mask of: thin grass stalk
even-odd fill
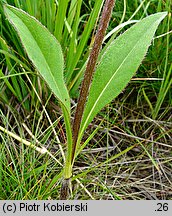
[[[172,83],[171,75],[172,67],[172,63],[168,71],[167,67],[169,59],[169,42],[170,34],[167,34],[167,38],[166,53],[165,62],[164,71],[163,80],[161,84],[160,91],[159,90],[157,101],[154,109],[152,109],[152,115],[153,119],[156,119],[158,115],[159,111],[166,96],[166,95],[170,88]],[[169,32],[170,23],[171,19],[171,15],[169,12],[168,19],[168,25],[167,32]]]
[[[66,14],[67,9],[68,5],[69,0],[68,2],[68,0],[64,1],[65,0],[59,0],[58,8],[55,24],[55,29],[54,34],[58,41],[61,42],[62,38],[63,33],[62,35],[62,33],[64,26],[64,25]]]
[[[69,45],[69,49],[66,61],[66,63],[67,65],[69,60],[70,62],[71,58],[72,60],[75,53],[76,47],[77,33],[79,24],[80,16],[81,7],[82,1],[78,1],[76,7],[77,7],[75,15],[75,20],[74,18],[73,26],[71,30],[71,33],[70,31],[68,37],[71,37]]]
[[[94,5],[94,7],[91,13],[87,23],[86,24],[83,33],[82,33],[80,41],[77,47],[76,52],[74,58],[69,59],[68,57],[66,68],[67,68],[66,75],[66,79],[67,85],[69,85],[71,81],[72,76],[79,60],[81,56],[83,53],[85,47],[87,43],[91,33],[94,28],[95,23],[102,7],[104,0],[97,0]]]

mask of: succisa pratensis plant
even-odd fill
[[[58,100],[62,110],[66,128],[67,146],[67,151],[65,161],[63,176],[64,179],[62,185],[60,199],[68,199],[69,195],[69,187],[74,163],[76,158],[85,145],[80,146],[84,132],[100,110],[120,94],[135,73],[142,61],[150,45],[156,30],[158,26],[167,14],[166,12],[157,13],[149,16],[140,21],[114,40],[109,46],[101,57],[97,63],[102,44],[111,15],[114,4],[114,0],[106,0],[103,9],[95,39],[87,64],[82,84],[73,122],[71,122],[71,109],[69,93],[66,86],[63,75],[64,71],[64,59],[61,46],[55,37],[41,24],[33,17],[19,9],[9,5],[4,5],[4,9],[6,16],[17,32],[28,56],[35,68],[46,82],[51,90]]]

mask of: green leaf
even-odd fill
[[[40,23],[33,17],[32,17],[23,11],[14,7],[5,4],[4,9],[7,17],[18,33],[19,36],[28,56],[37,70],[41,75],[47,83],[52,91],[55,95],[62,103],[70,114],[70,101],[67,89],[65,85],[63,75],[64,61],[62,52],[61,47],[59,43],[51,33]]]
[[[100,62],[95,72],[89,94],[87,103],[85,109],[80,129],[80,136],[78,141],[80,141],[84,132],[86,128],[93,119],[98,112],[107,104],[113,100],[123,90],[134,74],[138,68],[144,57],[150,45],[156,30],[159,24],[164,18],[168,14],[165,12],[157,13],[146,18],[142,20],[133,26],[123,34],[118,37],[115,41],[113,41],[100,60]]]

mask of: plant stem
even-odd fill
[[[62,107],[66,129],[67,139],[67,153],[65,162],[64,171],[64,175],[63,173],[64,178],[62,184],[60,194],[60,199],[63,200],[67,200],[69,196],[70,181],[71,181],[70,179],[72,175],[72,166],[71,162],[72,152],[72,131],[70,121],[70,114],[62,104],[61,108]]]
[[[97,60],[102,44],[103,39],[110,19],[114,3],[114,0],[106,0],[103,10],[102,15],[97,33],[95,37],[95,39],[91,53],[89,58],[81,88],[80,95],[77,106],[74,118],[73,127],[73,137],[71,137],[71,132],[69,120],[68,115],[66,115],[66,111],[64,108],[63,111],[65,122],[67,129],[67,137],[68,147],[67,154],[64,171],[64,178],[61,189],[60,196],[60,200],[64,200],[68,199],[69,195],[69,191],[72,173],[72,166],[75,154],[77,141],[79,132],[80,125],[82,118],[83,113],[85,104],[92,78],[95,68]]]
[[[60,200],[67,200],[69,196],[70,187],[71,181],[70,177],[69,179],[64,179],[62,183],[60,194]]]
[[[99,25],[98,30],[96,34],[95,39],[89,58],[86,68],[80,92],[80,94],[77,105],[73,123],[73,138],[72,157],[72,164],[74,159],[76,149],[78,136],[81,122],[88,93],[91,83],[93,74],[95,70],[96,64],[98,57],[102,44],[105,33],[108,26],[114,4],[114,0],[106,0],[103,10]]]

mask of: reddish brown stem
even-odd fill
[[[70,185],[71,179],[64,179],[62,185],[60,193],[60,200],[67,200],[69,197]]]
[[[76,148],[76,145],[80,127],[81,122],[83,114],[84,108],[88,94],[88,93],[92,79],[99,53],[101,49],[102,44],[105,33],[108,26],[112,11],[114,4],[114,0],[106,0],[103,10],[99,25],[98,30],[96,34],[95,39],[89,58],[86,68],[80,92],[80,94],[77,105],[73,123],[73,142],[72,157],[72,161],[73,161]]]

